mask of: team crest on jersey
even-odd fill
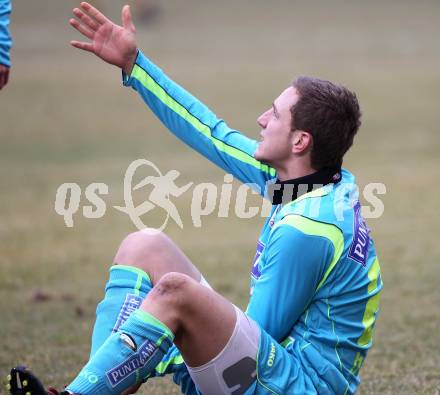
[[[253,261],[251,273],[252,277],[257,280],[261,277],[261,272],[259,266],[259,262],[265,246],[261,241],[258,241],[256,253]]]
[[[365,267],[368,255],[368,250],[370,242],[370,237],[369,235],[370,231],[366,225],[365,221],[361,214],[361,206],[358,200],[352,209],[354,209],[353,234],[353,240],[349,252],[348,256],[352,259],[361,264]]]

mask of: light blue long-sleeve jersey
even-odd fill
[[[354,177],[348,171],[342,170],[342,181],[336,184],[331,184],[304,195],[283,207],[274,205],[272,212],[261,232],[253,265],[251,280],[251,296],[247,312],[253,318],[276,340],[297,356],[304,370],[312,379],[318,393],[333,393],[337,394],[354,393],[359,385],[359,371],[372,344],[372,333],[378,312],[380,292],[382,288],[380,269],[373,242],[362,216]],[[282,382],[288,383],[288,379],[279,377]],[[294,388],[287,388],[293,392]]]
[[[361,214],[354,177],[344,169],[341,181],[315,190],[282,207],[275,205],[260,234],[251,275],[251,295],[247,312],[261,327],[290,353],[295,354],[304,371],[311,377],[318,392],[325,387],[331,393],[354,393],[359,383],[359,370],[372,343],[372,332],[378,312],[379,293],[382,287],[379,265],[372,240]],[[130,77],[124,76],[124,84],[135,89],[154,113],[172,133],[207,158],[243,182],[254,184],[264,196],[267,184],[276,180],[275,170],[253,158],[258,143],[230,128],[203,104],[171,80],[140,51]],[[273,372],[273,380],[283,382],[287,393],[293,393],[294,388],[288,388],[287,372]],[[175,367],[179,357],[175,352],[170,359],[162,364],[160,373],[166,372],[166,364]],[[194,393],[194,387],[190,385],[185,393]]]
[[[10,49],[12,45],[11,37],[8,29],[9,23],[9,17],[12,9],[10,0],[0,0],[0,64],[10,67],[11,66],[10,57]]]

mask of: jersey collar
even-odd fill
[[[272,185],[272,191],[269,191],[272,197],[272,205],[285,204],[291,202],[308,193],[323,187],[324,186],[332,183],[334,184],[338,183],[342,179],[341,168],[325,168],[311,174],[294,179],[282,181],[278,180]]]

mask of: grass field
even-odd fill
[[[207,103],[232,126],[256,138],[259,132],[255,119],[297,74],[310,74],[342,82],[357,91],[363,110],[363,126],[344,164],[357,175],[361,187],[370,182],[383,182],[387,188],[384,216],[369,221],[381,261],[385,286],[374,346],[361,373],[360,394],[440,394],[440,294],[438,283],[440,276],[440,224],[438,210],[440,154],[440,55],[438,19],[440,3],[435,1],[308,2],[245,0],[231,1],[165,0],[161,16],[151,27],[138,26],[139,46],[173,78]],[[147,158],[165,172],[174,168],[181,172],[177,185],[214,181],[221,185],[224,174],[174,139],[147,111],[134,93],[121,87],[119,71],[69,47],[68,40],[78,37],[67,24],[74,1],[15,1],[12,28],[15,41],[11,81],[0,94],[0,375],[4,375],[18,361],[29,365],[49,383],[66,385],[87,359],[95,306],[102,296],[108,268],[121,238],[135,229],[129,218],[110,206],[123,204],[123,176],[128,165],[137,158]],[[189,215],[189,194],[175,201],[184,220],[184,231],[170,224],[166,230],[196,264],[216,289],[243,308],[247,303],[248,275],[262,218],[247,220],[207,216],[201,228],[192,227]],[[55,193],[60,183],[77,182],[83,190],[93,181],[109,184],[106,215],[100,219],[84,219],[78,211],[71,229],[54,210]],[[147,383],[141,394],[178,394],[177,388],[164,379]],[[100,1],[110,16],[119,20],[120,1]],[[162,219],[156,209],[149,218],[153,225]]]

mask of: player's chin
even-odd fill
[[[262,151],[261,142],[260,144],[257,148],[257,149],[254,154],[254,158],[259,161],[263,161],[264,160],[264,156]]]
[[[268,164],[267,156],[264,153],[260,148],[257,148],[257,149],[254,154],[254,158],[258,161],[263,163]]]

